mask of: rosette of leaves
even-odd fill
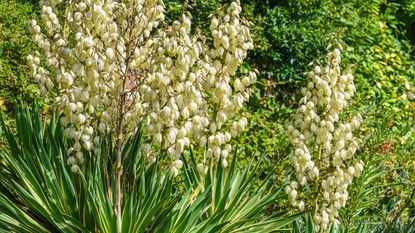
[[[111,180],[115,179],[112,169],[117,164],[112,155],[117,149],[110,143],[112,138],[103,138],[99,153],[92,156],[92,161],[80,168],[80,173],[72,173],[69,166],[65,165],[65,154],[70,143],[62,136],[63,128],[58,122],[57,116],[52,115],[49,119],[44,119],[35,106],[32,110],[26,106],[16,106],[16,134],[12,133],[3,120],[2,127],[9,146],[1,151],[0,176],[0,232],[17,232],[21,233],[38,232],[117,232],[117,220],[112,204],[115,200],[114,194],[116,187]],[[252,186],[257,183],[259,178],[254,170],[259,168],[248,165],[244,170],[237,169],[235,157],[226,169],[219,163],[207,172],[205,177],[200,176],[195,167],[193,154],[189,152],[184,160],[184,168],[182,174],[176,177],[162,173],[157,162],[151,165],[145,165],[139,150],[142,137],[140,130],[125,145],[122,152],[125,175],[122,181],[122,189],[125,201],[122,207],[122,219],[121,232],[267,232],[289,229],[293,221],[303,213],[289,215],[284,211],[267,216],[265,209],[274,203],[276,199],[282,197],[281,185],[277,187],[269,180],[259,182],[259,188],[253,191]]]

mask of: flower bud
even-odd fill
[[[72,165],[71,167],[71,171],[74,173],[78,173],[79,171],[79,167],[76,165]]]

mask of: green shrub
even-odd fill
[[[389,14],[382,11],[383,6],[381,1],[362,2],[356,1],[344,5],[345,11],[344,15],[338,21],[339,25],[346,28],[343,38],[348,47],[348,52],[347,59],[351,64],[355,64],[355,75],[358,85],[358,95],[355,101],[358,104],[364,104],[368,101],[374,102],[396,112],[396,117],[401,117],[403,115],[413,111],[413,100],[414,86],[413,77],[415,73],[415,64],[410,53],[412,49],[411,45],[405,40],[399,40],[396,29],[399,22],[395,21]]]
[[[29,19],[35,17],[36,8],[32,3],[24,1],[6,0],[0,2],[0,106],[5,110],[5,106],[10,110],[13,103],[16,99],[30,101],[37,92],[37,87],[31,83],[33,82],[27,79],[28,75],[27,74],[28,70],[26,64],[26,56],[34,50],[34,47],[27,29],[27,23]]]

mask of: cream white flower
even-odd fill
[[[330,224],[338,225],[338,210],[346,205],[347,197],[347,188],[352,182],[354,177],[359,176],[363,169],[363,163],[354,157],[358,145],[352,134],[353,130],[357,129],[363,119],[359,114],[347,123],[338,122],[342,111],[348,104],[355,91],[352,74],[348,71],[342,74],[340,67],[340,50],[336,49],[327,55],[324,66],[316,66],[313,71],[306,73],[309,80],[307,87],[300,90],[304,96],[300,101],[298,109],[294,117],[293,124],[287,127],[288,134],[291,142],[295,149],[291,161],[295,176],[295,180],[299,181],[300,187],[290,186],[285,190],[291,203],[301,209],[306,205],[314,208],[314,221],[317,231],[326,232],[330,229]],[[306,185],[310,186],[306,194],[301,192]]]
[[[74,140],[73,151],[83,153],[82,159],[70,159],[71,164],[79,164],[89,153],[93,153],[99,144],[99,136],[117,131],[119,119],[123,119],[126,136],[136,132],[141,122],[145,124],[144,141],[141,148],[148,161],[154,161],[156,154],[153,150],[160,148],[170,155],[173,173],[177,174],[181,168],[179,160],[181,153],[191,145],[202,152],[206,150],[206,156],[215,159],[222,158],[222,164],[227,165],[227,158],[232,149],[228,143],[249,125],[247,120],[238,113],[251,94],[250,86],[256,81],[256,72],[252,71],[240,77],[235,73],[246,57],[248,50],[253,49],[253,40],[248,27],[249,23],[240,16],[241,10],[239,1],[234,2],[212,14],[210,27],[213,37],[213,45],[205,43],[205,39],[198,33],[191,33],[191,17],[186,11],[171,25],[165,25],[164,4],[161,0],[143,1],[139,0],[125,1],[74,0],[69,5],[66,1],[41,0],[41,24],[34,20],[29,21],[30,30],[45,59],[47,67],[54,67],[48,72],[41,63],[37,52],[27,57],[31,73],[38,83],[41,91],[45,94],[52,88],[57,88],[59,95],[54,106],[63,112],[61,124],[69,129],[64,131],[65,136]],[[206,139],[214,136],[213,144]]]

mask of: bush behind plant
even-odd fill
[[[27,74],[26,56],[33,51],[34,47],[27,29],[27,23],[30,18],[35,17],[37,8],[35,4],[24,1],[6,0],[0,2],[0,88],[0,109],[10,111],[14,101],[17,99],[29,101],[34,98],[38,91],[37,87],[33,85],[33,81],[29,80]]]

